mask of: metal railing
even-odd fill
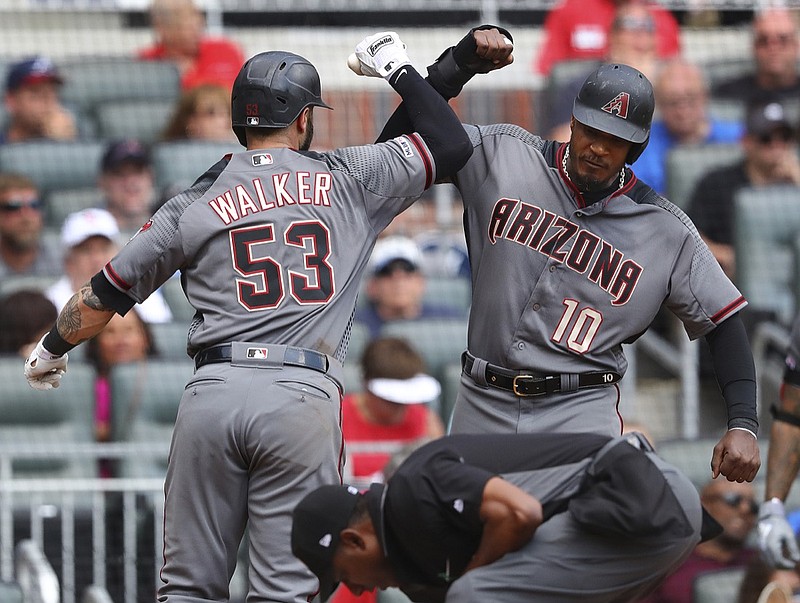
[[[141,560],[150,560],[156,581],[160,569],[163,532],[163,478],[101,478],[39,477],[14,475],[14,461],[55,458],[83,458],[94,467],[99,459],[116,459],[152,457],[165,458],[168,451],[163,443],[149,444],[57,444],[23,447],[0,447],[0,578],[10,581],[15,579],[14,550],[20,538],[15,529],[23,524],[30,530],[30,540],[41,550],[46,550],[53,534],[45,529],[46,521],[59,518],[56,540],[60,541],[60,561],[52,563],[58,572],[62,603],[76,603],[80,594],[79,589],[87,587],[76,579],[76,568],[87,563],[79,551],[91,550],[91,584],[104,589],[110,586],[107,573],[109,557],[107,536],[119,538],[122,579],[122,603],[135,603],[139,596]],[[152,528],[153,551],[140,551],[138,542],[142,525]],[[109,521],[121,526],[121,534],[109,534]],[[141,500],[147,501],[143,511],[151,517],[144,521]],[[80,518],[83,528],[75,529]],[[91,535],[84,530],[88,521]]]

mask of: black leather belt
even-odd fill
[[[621,375],[613,371],[602,371],[586,372],[568,376],[577,378],[577,382],[574,388],[565,387],[561,384],[565,381],[574,383],[575,379],[562,379],[562,375],[539,375],[524,371],[515,371],[487,363],[485,371],[485,378],[488,385],[512,392],[517,396],[524,397],[547,395],[564,391],[573,391],[580,388],[595,387],[617,383],[621,379]],[[462,366],[465,374],[471,376],[475,358],[469,354],[465,352],[462,356]]]
[[[309,349],[286,346],[282,364],[307,368],[325,373],[328,371],[328,361],[327,356],[319,352]],[[223,344],[202,350],[194,356],[195,366],[196,369],[207,364],[230,362],[232,358],[232,346],[229,344]]]

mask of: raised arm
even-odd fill
[[[472,146],[460,122],[444,99],[431,88],[411,65],[403,43],[395,32],[382,32],[365,38],[356,48],[355,56],[359,63],[355,65],[348,59],[348,65],[359,74],[374,77],[384,77],[402,98],[410,125],[408,131],[396,135],[415,133],[421,136],[430,150],[436,164],[436,180],[446,178],[459,170],[471,156]]]
[[[510,65],[513,61],[513,38],[506,29],[491,25],[482,25],[472,29],[468,33],[456,46],[446,49],[433,64],[428,67],[428,75],[426,79],[436,92],[447,100],[456,97],[467,82],[477,73],[486,73]],[[381,142],[414,131],[405,102],[401,103],[387,122],[377,140]]]

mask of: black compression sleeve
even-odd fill
[[[436,180],[446,178],[456,173],[466,162],[472,154],[473,147],[462,125],[445,101],[410,65],[395,72],[390,79],[390,84],[401,95],[411,129],[396,135],[416,132],[422,137],[432,154],[436,165]]]
[[[99,271],[91,280],[92,289],[94,293],[105,307],[113,310],[123,316],[137,303],[133,299],[116,288],[108,281],[103,271]]]
[[[727,405],[728,421],[728,428],[743,427],[757,433],[758,423],[756,404],[756,379],[755,368],[749,343],[744,325],[739,315],[735,314],[720,324],[705,337],[710,349],[715,374],[721,391]]]

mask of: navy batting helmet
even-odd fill
[[[317,70],[309,61],[298,55],[283,51],[271,51],[258,54],[249,59],[242,67],[233,85],[231,102],[232,128],[240,143],[246,147],[245,127],[280,128],[290,126],[306,106],[318,106],[332,109],[321,99],[321,85]]]
[[[633,143],[626,160],[630,165],[641,155],[648,143],[655,104],[653,88],[649,80],[640,72],[634,68],[623,64],[603,64],[586,78],[574,102],[573,109],[573,117],[582,124]]]

